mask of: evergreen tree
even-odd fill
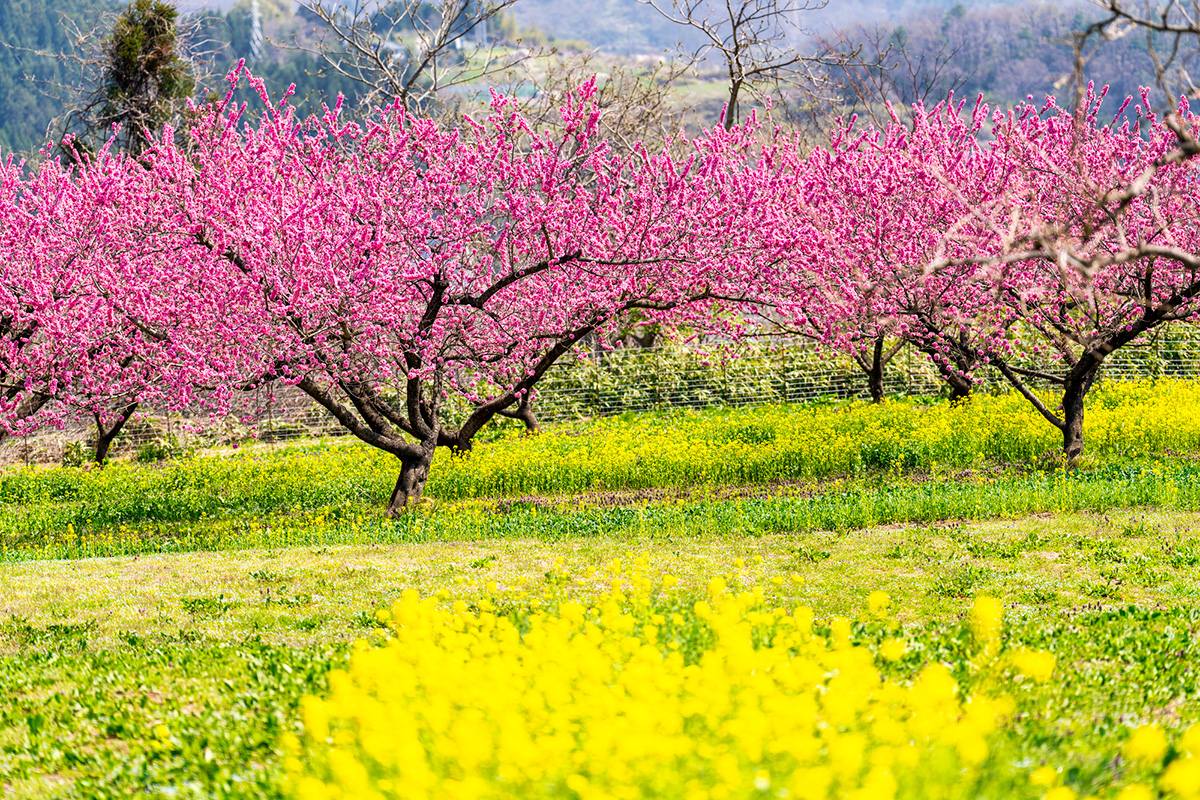
[[[59,103],[48,99],[74,78],[71,62],[60,56],[73,50],[71,26],[93,20],[114,9],[113,0],[77,0],[71,3],[48,3],[43,0],[0,0],[0,139],[0,152],[31,153],[46,143],[48,128],[59,110]]]
[[[196,89],[196,80],[192,65],[185,56],[178,25],[179,12],[171,3],[160,0],[134,0],[117,19],[103,49],[102,80],[95,98],[96,112],[90,123],[99,138],[105,138],[115,125],[120,129],[116,136],[116,145],[128,152],[138,153],[144,145],[147,133],[153,133],[180,116],[188,99],[192,97]]]

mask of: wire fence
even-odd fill
[[[621,349],[560,362],[542,381],[534,408],[542,423],[664,409],[807,402],[868,397],[866,376],[848,359],[830,356],[801,341],[775,341],[768,345],[747,346],[736,352],[722,353],[676,347]],[[264,410],[253,419],[193,417],[144,411],[134,417],[115,443],[111,454],[154,458],[198,448],[233,446],[252,440],[271,443],[303,438],[346,436],[346,430],[297,389],[284,389],[260,405]],[[1200,378],[1200,332],[1189,327],[1171,335],[1117,350],[1105,364],[1101,379],[1170,378]],[[0,463],[56,463],[87,460],[93,428],[83,425],[0,442]],[[929,359],[911,348],[905,348],[888,364],[883,377],[886,396],[924,396],[941,394],[945,387]],[[1008,391],[1008,385],[992,370],[979,374],[979,391]]]
[[[539,396],[538,417],[544,421],[604,416],[628,412],[684,407],[734,406],[773,403],[793,403],[869,397],[866,375],[847,358],[834,358],[803,343],[792,342],[720,359],[685,350],[637,350],[614,353],[547,375]],[[1119,349],[1105,363],[1101,379],[1200,378],[1200,336],[1185,334]],[[884,389],[886,396],[929,396],[948,391],[929,358],[909,347],[895,356],[884,371]],[[1009,391],[1010,385],[994,370],[984,370],[974,376],[979,390],[989,392]]]

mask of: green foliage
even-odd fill
[[[1187,455],[1159,456],[1200,449],[1200,384],[1109,384],[1096,390],[1101,402],[1088,417],[1091,459],[1072,471],[1040,455],[1055,448],[1051,429],[1027,411],[1017,396],[979,397],[962,406],[910,401],[654,413],[554,427],[534,437],[507,433],[465,457],[437,454],[427,493],[437,501],[394,522],[381,514],[398,466],[393,458],[347,440],[255,448],[233,455],[181,453],[168,441],[147,446],[134,463],[117,461],[104,468],[17,468],[0,473],[0,556],[8,559],[303,544],[445,539],[663,534],[684,530],[754,533],[853,529],[888,523],[1007,517],[1046,511],[1096,510],[1145,505],[1179,509],[1200,508],[1200,465]],[[1184,559],[1196,551],[1183,548],[1174,557]]]
[[[88,446],[86,442],[78,441],[72,441],[64,449],[61,461],[63,467],[81,467],[90,462],[93,457],[93,452]]]
[[[156,0],[137,0],[126,6],[108,41],[109,69],[101,87],[75,87],[80,77],[64,55],[79,56],[72,35],[72,26],[86,32],[121,9],[118,0],[75,0],[69,4],[39,0],[0,0],[0,95],[0,152],[34,153],[47,142],[50,123],[63,113],[61,90],[98,88],[94,131],[107,138],[107,125],[114,121],[125,122],[130,145],[140,146],[142,126],[154,129],[182,109],[180,101],[194,94],[197,82],[174,37],[179,17],[171,3]],[[274,88],[297,84],[296,104],[305,112],[319,111],[322,101],[332,103],[341,92],[352,106],[363,91],[359,83],[323,69],[319,58],[286,48],[268,47],[268,57],[251,67]],[[196,38],[208,53],[207,64],[198,64],[220,75],[249,53],[250,15],[242,4],[225,13],[205,12],[197,14]]]
[[[977,587],[991,577],[990,571],[973,563],[968,563],[953,568],[946,573],[934,584],[932,591],[939,596],[949,598],[963,598],[973,596]]]
[[[47,796],[46,788],[66,789],[65,797],[131,797],[170,788],[191,797],[250,798],[276,795],[279,769],[276,753],[279,734],[292,728],[298,698],[324,686],[325,671],[344,662],[345,646],[296,648],[266,643],[251,636],[232,640],[178,633],[125,636],[119,646],[92,647],[89,630],[65,626],[33,627],[10,622],[0,630],[0,640],[7,645],[0,659],[0,724],[5,796]]]
[[[1007,601],[1009,644],[1049,650],[1057,656],[1059,679],[1017,686],[1018,713],[997,745],[1012,764],[1068,766],[1062,779],[1081,793],[1103,796],[1125,776],[1117,752],[1129,726],[1153,719],[1173,729],[1200,720],[1200,650],[1196,571],[1169,564],[1169,546],[1181,541],[1175,530],[1194,524],[1195,515],[1119,513],[1093,517],[1025,518],[1006,524],[926,525],[874,529],[862,535],[797,535],[751,538],[681,529],[677,538],[598,537],[576,545],[425,545],[173,556],[116,563],[106,561],[4,566],[0,586],[13,613],[0,627],[0,762],[8,797],[123,797],[154,793],[211,798],[277,797],[280,793],[280,736],[296,728],[300,696],[325,693],[327,671],[344,666],[352,640],[383,635],[376,609],[388,606],[407,586],[470,602],[489,595],[488,584],[527,588],[532,599],[560,583],[565,568],[578,573],[636,547],[654,572],[681,576],[683,590],[654,609],[668,620],[717,573],[734,587],[761,575],[772,602],[812,605],[821,630],[837,615],[862,615],[865,593],[878,587],[892,595],[895,616],[854,626],[853,639],[873,645],[897,636],[909,644],[906,656],[880,668],[902,679],[929,660],[960,662],[972,646],[959,599],[950,600],[942,587],[946,575],[973,575],[962,598],[987,592]],[[1104,598],[1092,594],[1105,580],[1084,541],[1119,541],[1128,560],[1143,560],[1165,578],[1153,587],[1120,586]],[[703,625],[670,628],[684,657],[693,657],[710,633]],[[504,601],[501,611],[519,622],[532,612],[517,598]],[[880,567],[882,554],[901,545],[911,552]],[[61,592],[67,576],[87,590]],[[1021,786],[1022,796],[1040,796],[1034,787]],[[971,673],[955,675],[971,691]],[[547,569],[557,556],[569,565]]]
[[[223,616],[229,611],[232,602],[222,595],[215,597],[206,596],[198,597],[186,597],[181,599],[181,605],[186,612],[194,617],[215,618]]]
[[[138,463],[147,464],[185,457],[191,450],[176,436],[168,434],[156,438],[139,446],[133,459]]]

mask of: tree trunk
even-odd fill
[[[520,421],[525,425],[527,435],[537,433],[539,429],[539,424],[536,416],[532,408],[533,399],[531,393],[526,393],[518,403],[516,409],[504,409],[497,412],[499,416]],[[460,440],[449,445],[454,449],[464,451],[470,450],[470,439],[464,442]]]
[[[415,505],[421,499],[427,479],[432,458],[432,449],[422,447],[419,454],[400,455],[401,469],[388,506],[388,516],[397,517],[411,504]]]
[[[1084,409],[1082,396],[1076,396],[1069,404],[1064,394],[1063,441],[1063,451],[1069,463],[1074,463],[1082,453],[1084,444],[1083,435],[1083,423]]]
[[[947,370],[942,376],[949,389],[949,399],[951,403],[961,402],[969,397],[973,388],[973,384],[970,379],[953,371]]]
[[[737,122],[739,97],[742,80],[736,77],[731,66],[730,71],[730,82],[729,93],[723,121],[723,126],[726,130],[730,130]]]
[[[868,393],[873,403],[881,403],[884,398],[884,369],[886,365],[895,354],[898,348],[886,354],[884,347],[885,342],[884,336],[880,335],[874,339],[869,353],[853,352],[853,359],[867,378]]]
[[[952,359],[931,349],[922,348],[922,352],[929,356],[938,372],[939,376],[946,385],[949,391],[949,399],[951,403],[960,402],[970,396],[974,387],[974,382],[969,375],[971,365],[966,362],[966,358],[956,355]]]
[[[525,425],[526,433],[531,434],[539,432],[539,424],[536,416],[532,408],[533,400],[531,393],[526,393],[520,401],[515,411],[507,412],[507,415],[514,419],[520,420]]]
[[[954,348],[949,354],[941,352],[930,344],[916,339],[913,345],[929,358],[949,391],[949,399],[951,403],[962,401],[969,397],[974,387],[974,382],[969,374],[974,364],[974,358],[966,354],[962,348]]]
[[[110,426],[106,429],[101,419],[96,415],[97,435],[94,453],[95,464],[103,465],[106,461],[112,444],[139,405],[135,403],[122,409]]]
[[[872,370],[868,376],[868,388],[872,403],[878,404],[882,402],[884,398],[884,390],[882,370]]]
[[[532,408],[532,400],[527,396],[521,402],[514,416],[518,420],[522,421],[528,434],[538,433],[539,429],[539,424],[536,416]]]
[[[1082,453],[1084,448],[1083,426],[1085,397],[1094,382],[1102,362],[1090,354],[1085,354],[1067,375],[1062,400],[1062,417],[1063,451],[1069,463],[1074,463]]]
[[[881,403],[884,398],[884,366],[882,358],[882,339],[878,339],[873,352],[873,357],[867,372],[869,394],[873,403]]]

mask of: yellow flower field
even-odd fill
[[[893,621],[887,594],[871,592],[861,623],[840,616],[818,624],[810,607],[776,605],[767,599],[773,587],[748,579],[715,577],[699,597],[678,591],[673,576],[650,577],[643,563],[624,569],[617,560],[600,576],[574,576],[552,570],[541,591],[485,592],[476,604],[409,591],[381,616],[390,631],[384,643],[359,642],[348,669],[329,674],[329,694],[302,702],[303,738],[286,737],[288,787],[300,800],[411,798],[766,798],[890,800],[895,798],[1076,797],[1052,764],[1034,770],[1014,763],[1003,732],[1032,685],[1056,679],[1055,657],[1049,652],[1005,645],[1003,604],[983,595],[965,609],[961,658],[953,664],[920,657],[901,670],[891,666],[909,653],[904,630]],[[1115,789],[1119,798],[1154,797],[1155,782],[1169,797],[1200,798],[1200,726],[1185,732],[1164,771],[1167,737],[1157,726],[1132,731],[1122,754],[1132,781]]]

